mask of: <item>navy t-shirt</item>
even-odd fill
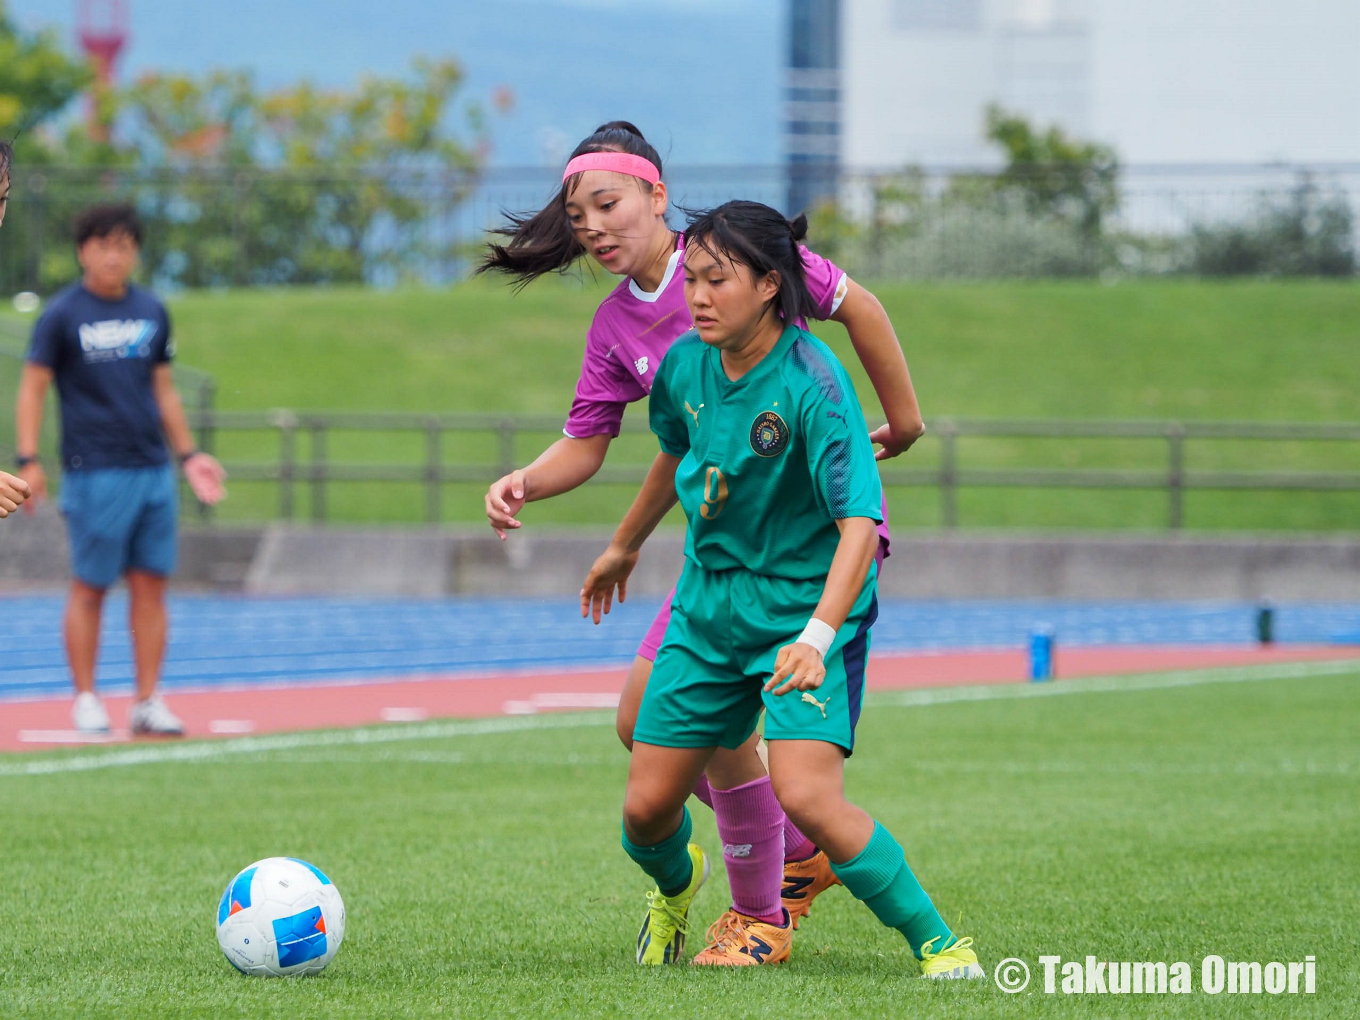
[[[63,464],[70,470],[162,466],[169,461],[160,412],[154,397],[152,374],[155,366],[169,362],[174,354],[169,317],[162,303],[147,290],[130,285],[122,300],[102,300],[77,282],[55,295],[34,328],[27,360],[52,369],[60,398]]]

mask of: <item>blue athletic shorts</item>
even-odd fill
[[[89,586],[102,589],[110,587],[129,569],[169,577],[176,565],[178,496],[174,469],[168,465],[143,468],[110,468],[66,471],[61,484],[61,509],[67,520],[74,576]]]

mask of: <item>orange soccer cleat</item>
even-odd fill
[[[825,853],[820,850],[812,856],[802,861],[786,862],[784,866],[784,881],[781,895],[784,908],[788,911],[795,929],[799,926],[800,919],[809,915],[811,903],[816,896],[833,886],[842,884],[835,874]]]
[[[789,959],[793,927],[791,920],[786,913],[784,926],[776,926],[729,908],[707,931],[707,946],[692,959],[692,965],[739,966],[783,963]]]

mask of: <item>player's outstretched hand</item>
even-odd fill
[[[924,424],[915,433],[910,435],[894,434],[889,424],[885,424],[870,432],[871,443],[878,444],[882,447],[875,452],[875,460],[880,461],[893,458],[907,451],[926,431]]]
[[[638,561],[638,552],[629,552],[612,545],[596,561],[589,572],[581,590],[581,605],[582,617],[592,615],[594,624],[599,625],[602,616],[610,612],[615,586],[618,591],[618,601],[622,604],[626,599],[627,580]]]
[[[775,671],[772,677],[764,686],[764,690],[779,696],[794,690],[803,691],[816,690],[825,680],[826,671],[822,655],[811,645],[801,642],[795,642],[781,648],[777,654]]]
[[[196,498],[203,504],[211,506],[221,501],[226,495],[223,483],[226,477],[226,472],[217,460],[209,454],[200,452],[192,455],[183,463],[183,472]]]
[[[485,508],[490,524],[502,541],[506,539],[506,529],[519,529],[522,525],[514,516],[525,506],[525,472],[521,468],[502,477],[491,485],[485,497]]]
[[[17,510],[19,505],[24,503],[32,494],[30,485],[22,479],[13,475],[0,471],[0,518],[4,518]]]

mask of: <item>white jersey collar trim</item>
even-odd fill
[[[628,281],[628,288],[633,297],[640,301],[647,303],[654,303],[659,300],[671,282],[678,267],[682,253],[682,248],[678,246],[669,259],[663,278],[657,289],[652,292],[643,291],[631,276]]]

